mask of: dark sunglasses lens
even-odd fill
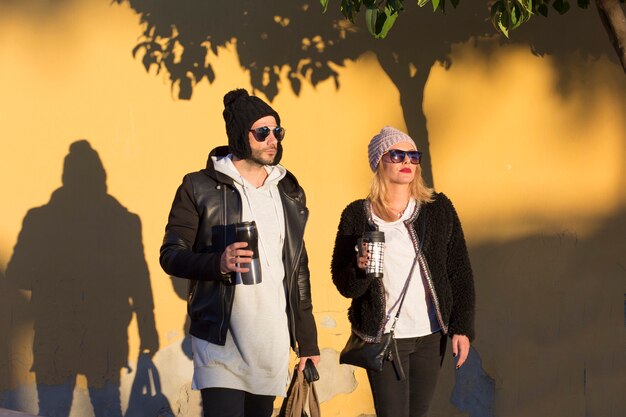
[[[283,140],[285,133],[285,129],[281,127],[275,127],[273,131],[274,135],[278,141],[279,141]]]
[[[394,163],[398,163],[403,161],[407,152],[393,149],[389,151],[390,160]]]
[[[421,160],[421,152],[417,151],[410,151],[412,152],[408,152],[409,157],[412,164],[419,164]]]
[[[270,129],[267,127],[260,127],[252,130],[254,136],[256,140],[262,142],[266,140],[270,133]]]
[[[419,164],[421,159],[421,152],[417,151],[405,151],[392,149],[388,152],[390,161],[394,163],[400,163],[404,161],[408,154],[409,159],[412,164]]]
[[[281,127],[277,127],[272,129],[266,126],[252,129],[253,135],[258,142],[263,142],[267,139],[272,131],[277,140],[280,141],[283,139],[285,133],[285,129]]]

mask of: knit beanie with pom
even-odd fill
[[[258,97],[249,95],[245,89],[236,89],[227,93],[224,97],[224,108],[223,115],[225,122],[228,139],[228,144],[231,152],[237,157],[241,159],[247,159],[251,156],[251,152],[248,135],[251,127],[256,121],[265,116],[273,116],[276,120],[277,125],[280,126],[280,118],[277,112],[270,106]],[[282,147],[279,141],[275,159],[273,165],[279,164],[282,154]]]

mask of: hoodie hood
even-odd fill
[[[306,197],[296,177],[288,170],[281,165],[273,166],[279,168],[279,172],[286,173],[281,178],[278,185],[281,191],[291,198],[306,206]],[[209,154],[207,161],[205,173],[212,178],[220,182],[230,184],[234,183],[234,179],[229,175],[217,170],[214,163],[231,154],[228,146],[220,146],[213,149]],[[237,177],[239,177],[239,173],[237,171]],[[226,161],[222,161],[222,163],[226,163]]]
[[[220,157],[221,156],[211,156],[210,160],[215,171],[223,174],[232,179],[234,183],[244,188],[255,187],[243,177],[236,168],[232,161],[232,154]],[[287,171],[282,165],[268,165],[264,167],[267,171],[268,175],[263,185],[259,188],[261,189],[266,187],[277,186],[278,182],[286,176]]]

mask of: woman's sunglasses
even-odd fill
[[[404,161],[406,156],[408,156],[411,164],[420,164],[422,152],[418,151],[406,151],[394,149],[390,149],[389,151],[384,154],[382,158],[385,162],[394,163],[400,163]]]
[[[278,126],[273,128],[266,126],[258,127],[250,130],[256,141],[260,142],[264,142],[268,137],[272,132],[275,138],[280,142],[284,139],[285,132],[284,128]]]

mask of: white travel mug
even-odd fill
[[[384,232],[380,231],[368,231],[364,233],[362,238],[358,239],[357,245],[360,257],[365,256],[366,252],[368,250],[370,258],[365,271],[367,277],[379,278],[383,278],[383,266],[385,242]]]

